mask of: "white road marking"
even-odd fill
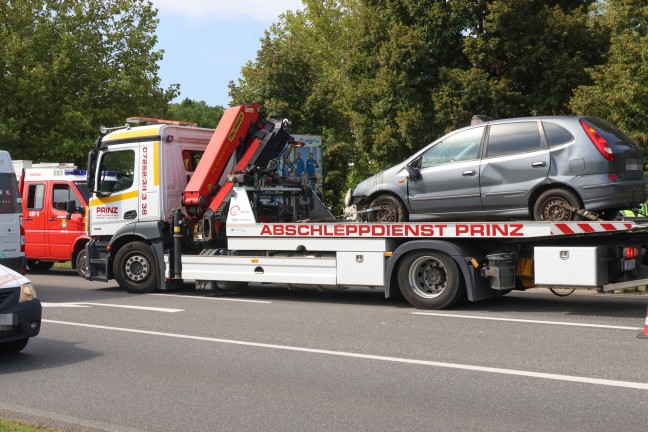
[[[192,296],[186,295],[170,294],[155,293],[147,295],[162,296],[172,297],[189,298],[195,298],[203,300],[217,300],[226,301],[245,302],[252,303],[269,304],[273,303],[270,301],[244,299],[225,297],[214,297]]]
[[[644,390],[648,390],[648,383],[614,380],[537,372],[462,364],[402,358],[338,351],[317,349],[284,345],[270,344],[197,336],[160,332],[136,329],[105,326],[52,320],[41,320],[46,323],[131,333],[174,338],[262,348],[336,356],[408,364],[491,373],[572,382]]]
[[[53,308],[62,307],[82,307],[82,308],[94,306],[119,308],[140,310],[171,313],[183,312],[183,309],[162,308],[156,307],[136,306],[128,305],[112,304],[102,303],[80,302],[74,302],[72,303],[40,303],[44,307],[55,307]]]
[[[421,315],[445,317],[469,319],[487,320],[496,321],[514,322],[538,324],[555,325],[585,327],[610,329],[623,330],[630,330],[635,331],[640,329],[639,327],[617,326],[609,325],[566,322],[554,321],[532,320],[520,319],[504,318],[480,316],[476,316],[444,313],[424,312],[412,312],[413,315]]]
[[[91,307],[89,306],[83,305],[76,303],[57,303],[45,302],[41,302],[41,306],[43,307],[50,308],[82,308]]]

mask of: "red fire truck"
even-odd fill
[[[47,163],[33,164],[29,161],[14,161],[20,169],[22,165],[23,173],[17,170],[17,174],[20,178],[20,192],[22,199],[26,244],[27,267],[33,271],[45,271],[50,269],[54,263],[70,261],[72,266],[81,276],[85,276],[87,265],[85,246],[89,240],[85,228],[85,214],[90,192],[86,186],[86,171],[77,169],[72,163]]]

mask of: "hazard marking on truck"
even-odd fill
[[[585,223],[557,223],[552,225],[551,235],[576,234],[580,234],[600,232],[609,232],[623,230],[628,230],[632,229],[634,225],[633,223],[611,222],[602,223],[590,222]]]

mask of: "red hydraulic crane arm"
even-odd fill
[[[202,157],[183,194],[183,203],[188,213],[192,216],[197,217],[201,216],[209,205],[212,197],[217,193],[220,187],[219,182],[233,153],[242,147],[252,144],[255,140],[252,139],[255,134],[264,127],[261,106],[254,104],[228,108],[224,113]]]

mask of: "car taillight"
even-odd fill
[[[590,139],[602,156],[606,159],[610,161],[614,161],[614,156],[612,148],[608,144],[604,138],[591,126],[585,121],[581,119],[580,122],[583,128]]]
[[[639,256],[639,248],[635,247],[625,247],[623,250],[623,254],[624,258],[635,258]]]

